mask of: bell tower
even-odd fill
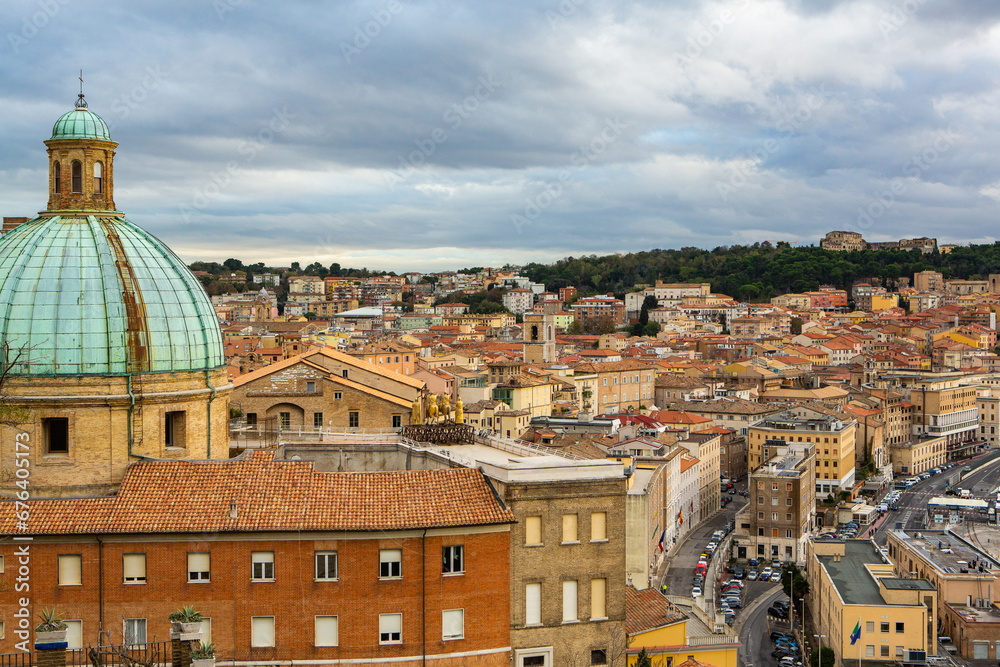
[[[77,212],[115,212],[116,208],[113,199],[113,160],[117,144],[111,140],[107,125],[98,115],[88,110],[82,90],[73,110],[63,115],[54,125],[52,137],[44,142],[48,148],[49,164],[49,197],[47,211],[65,215]]]
[[[555,325],[554,316],[550,314],[530,313],[525,313],[523,319],[523,355],[525,363],[551,363],[556,361],[556,350],[554,329]]]

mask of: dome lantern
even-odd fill
[[[113,160],[117,144],[111,140],[109,128],[102,118],[90,110],[81,89],[74,109],[62,115],[53,126],[52,136],[45,143],[48,148],[50,177],[48,210],[68,214],[73,211],[98,212],[116,211],[113,196]]]

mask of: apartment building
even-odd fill
[[[673,402],[669,405],[669,409],[699,414],[710,418],[714,421],[714,426],[732,429],[742,435],[747,435],[751,426],[759,422],[768,416],[778,414],[784,410],[782,406],[757,403],[737,398],[724,398],[710,401],[679,401]]]
[[[935,621],[937,614],[936,592],[932,584],[925,578],[901,578],[896,576],[891,566],[870,540],[842,540],[816,537],[808,542],[806,577],[810,584],[809,603],[814,633],[824,635],[823,646],[834,650],[836,664],[849,664],[858,661],[868,665],[925,662],[927,656],[937,653],[937,638]]]
[[[943,436],[914,436],[910,440],[890,445],[890,457],[894,474],[918,474],[942,465],[948,461],[947,446]]]
[[[985,441],[990,448],[998,448],[998,441],[1000,425],[998,418],[1000,411],[1000,389],[993,387],[980,387],[977,391],[977,406],[979,413],[979,439]]]
[[[748,506],[749,532],[749,555],[762,559],[777,559],[805,564],[807,538],[815,524],[815,510],[816,488],[815,479],[816,447],[814,443],[793,444],[778,440],[766,441],[762,449],[765,463],[751,472],[749,479],[750,502]]]
[[[416,667],[431,658],[484,667],[507,664],[510,651],[509,605],[510,537],[514,518],[480,472],[469,468],[358,473],[318,472],[310,461],[276,461],[273,452],[253,452],[236,459],[217,461],[138,461],[130,465],[117,496],[31,502],[28,530],[16,527],[14,502],[0,503],[0,555],[8,564],[19,561],[11,535],[30,536],[31,601],[35,611],[54,607],[71,626],[74,647],[169,640],[169,614],[185,603],[193,605],[207,618],[202,627],[220,659],[242,664],[304,660],[313,663],[385,663]],[[15,616],[22,594],[9,585],[0,592],[0,617],[9,631],[0,637],[0,652],[15,653]]]
[[[892,529],[888,534],[889,557],[894,566],[896,575],[901,577],[914,576],[928,579],[937,591],[937,623],[943,635],[950,637],[962,657],[971,660],[996,660],[1000,655],[1000,613],[993,606],[1000,598],[1000,563],[951,530],[932,530],[910,533]]]
[[[930,270],[914,273],[913,286],[918,292],[942,292],[945,288],[944,278],[942,273]]]
[[[574,319],[582,325],[595,320],[607,319],[617,325],[626,324],[625,307],[624,301],[616,299],[612,294],[581,298],[571,305],[571,309],[574,314]]]
[[[686,448],[692,457],[698,459],[699,473],[699,509],[698,520],[703,521],[720,508],[721,492],[720,453],[722,434],[701,432],[697,433],[688,432],[685,440],[678,441],[677,445]]]
[[[913,434],[919,436],[945,437],[949,460],[966,457],[979,447],[981,441],[978,437],[979,423],[978,392],[976,387],[962,384],[959,376],[939,378],[927,376],[914,378],[908,387],[909,402],[913,404]]]
[[[503,305],[511,312],[517,314],[522,315],[526,312],[530,311],[534,303],[534,293],[532,290],[523,288],[514,288],[506,291],[502,296]]]
[[[767,418],[751,427],[748,440],[749,456],[748,467],[755,468],[764,463],[765,442],[777,440],[793,443],[812,443],[816,444],[815,471],[816,493],[825,496],[851,489],[855,479],[855,442],[858,421],[814,412],[807,416],[799,416],[790,410]]]
[[[653,404],[655,388],[655,372],[652,366],[634,359],[625,359],[621,361],[607,362],[580,362],[573,364],[574,374],[587,376],[592,375],[596,376],[596,396],[592,397],[594,401],[594,411],[598,413],[609,413],[626,412],[630,409],[638,410],[643,406],[649,407]]]

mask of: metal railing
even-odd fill
[[[66,666],[115,667],[169,667],[172,663],[172,646],[170,641],[162,641],[130,646],[108,645],[69,649],[66,650]],[[0,654],[0,667],[36,667],[39,663],[39,651]]]

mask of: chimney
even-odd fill
[[[0,235],[4,235],[18,226],[28,221],[30,219],[26,217],[3,217],[2,229],[0,227]]]

